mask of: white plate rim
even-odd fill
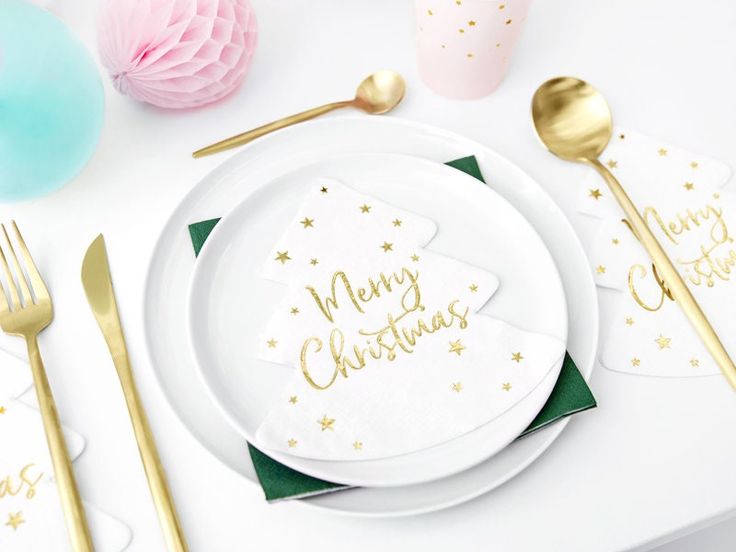
[[[442,155],[447,157],[469,155],[476,155],[481,166],[489,159],[506,163],[522,178],[534,184],[556,218],[560,230],[568,236],[574,255],[587,267],[585,251],[580,240],[565,214],[540,184],[516,164],[489,147],[455,132],[424,123],[391,116],[367,119],[361,116],[345,116],[338,118],[316,120],[276,132],[253,143],[252,145],[268,145],[290,131],[299,129],[305,133],[323,125],[363,123],[386,126],[390,130],[412,134],[412,144],[424,140],[424,147],[431,145],[442,150]],[[171,210],[155,240],[145,277],[144,291],[141,299],[143,303],[143,321],[147,359],[154,372],[154,376],[169,406],[193,438],[210,454],[238,477],[255,482],[226,460],[223,452],[209,448],[205,439],[184,416],[166,386],[164,376],[156,367],[158,349],[155,345],[153,319],[149,312],[150,299],[155,299],[156,286],[152,284],[159,265],[159,254],[166,251],[166,246],[182,229],[174,226],[177,217],[188,217],[182,210],[191,207],[192,199],[201,194],[206,180],[224,178],[237,163],[235,154],[211,171],[191,188]],[[482,485],[475,485],[473,489],[451,498],[437,500],[429,505],[371,511],[349,509],[339,501],[326,500],[332,498],[331,494],[295,502],[300,505],[343,515],[362,517],[397,517],[422,514],[453,506],[481,496],[512,478],[538,458],[562,433],[572,418],[567,417],[542,431],[523,439],[527,441],[534,440],[537,445],[516,467]],[[589,381],[595,364],[599,343],[599,308],[592,274],[578,271],[578,278],[582,279],[579,297],[583,299],[588,320],[584,326],[592,330],[587,332],[587,355],[575,357],[576,363],[584,379]],[[417,155],[426,156],[426,152],[417,151],[417,146],[403,143],[401,151],[410,151]],[[213,216],[201,213],[193,220],[184,220],[183,225]],[[245,146],[241,152],[251,152],[251,147]],[[396,145],[389,151],[398,151]],[[564,286],[567,278],[562,274]]]

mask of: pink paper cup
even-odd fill
[[[503,79],[514,47],[521,32],[531,0],[416,0],[418,66],[421,79],[436,93],[453,99],[471,99],[483,97],[493,92]]]

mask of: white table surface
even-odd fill
[[[544,152],[533,135],[529,114],[530,96],[537,85],[548,77],[567,74],[585,77],[607,95],[618,123],[717,157],[736,167],[736,114],[733,91],[736,80],[736,4],[727,0],[700,2],[664,0],[603,2],[587,0],[536,1],[506,80],[493,95],[480,101],[456,102],[437,97],[419,82],[414,59],[413,3],[408,0],[345,1],[254,0],[260,23],[260,42],[249,77],[236,95],[215,106],[188,112],[164,112],[138,104],[106,85],[107,113],[101,144],[86,170],[62,191],[34,202],[0,206],[0,219],[17,218],[51,288],[56,306],[56,322],[42,335],[41,346],[63,420],[88,438],[87,451],[75,465],[83,496],[131,526],[135,535],[130,552],[164,550],[116,376],[79,282],[80,263],[87,245],[99,231],[106,236],[119,303],[137,376],[192,551],[281,550],[296,546],[303,550],[525,550],[606,551],[648,548],[732,515],[736,510],[736,396],[721,377],[674,380],[631,377],[596,367],[591,383],[600,407],[575,418],[557,442],[536,463],[501,488],[468,504],[435,514],[396,520],[359,520],[320,513],[291,502],[267,506],[259,488],[236,476],[199,445],[172,412],[155,380],[145,350],[142,320],[143,279],[155,239],[171,210],[199,179],[224,160],[224,155],[194,161],[188,154],[198,146],[319,103],[350,96],[362,77],[378,67],[394,68],[407,76],[408,96],[395,115],[441,126],[483,142],[520,164],[562,205],[585,242],[593,223],[572,212],[571,186],[584,169],[566,165]],[[58,12],[94,52],[94,1],[59,0]],[[608,297],[601,293],[602,323],[606,324]],[[0,346],[20,349],[3,336]]]

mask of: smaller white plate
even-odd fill
[[[567,341],[566,303],[562,285],[552,258],[534,229],[506,200],[468,175],[444,165],[406,156],[386,154],[358,154],[326,160],[285,175],[258,189],[219,222],[202,249],[191,281],[188,310],[190,339],[202,379],[216,404],[237,431],[258,447],[253,435],[293,371],[290,367],[273,365],[255,358],[255,339],[277,305],[285,288],[260,277],[263,260],[296,212],[313,176],[337,178],[355,189],[437,221],[439,232],[428,248],[494,272],[501,279],[501,288],[481,312],[542,333]],[[562,357],[536,389],[506,413],[474,431],[437,446],[395,458],[345,462],[318,461],[267,451],[269,455],[290,467],[322,479],[360,486],[399,486],[429,481],[457,473],[485,460],[509,444],[527,427],[547,400],[562,364]]]

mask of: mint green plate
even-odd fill
[[[48,194],[70,181],[86,164],[94,151],[99,138],[104,116],[104,95],[98,72],[87,50],[62,22],[49,12],[21,0],[0,0],[0,201],[17,201]]]

